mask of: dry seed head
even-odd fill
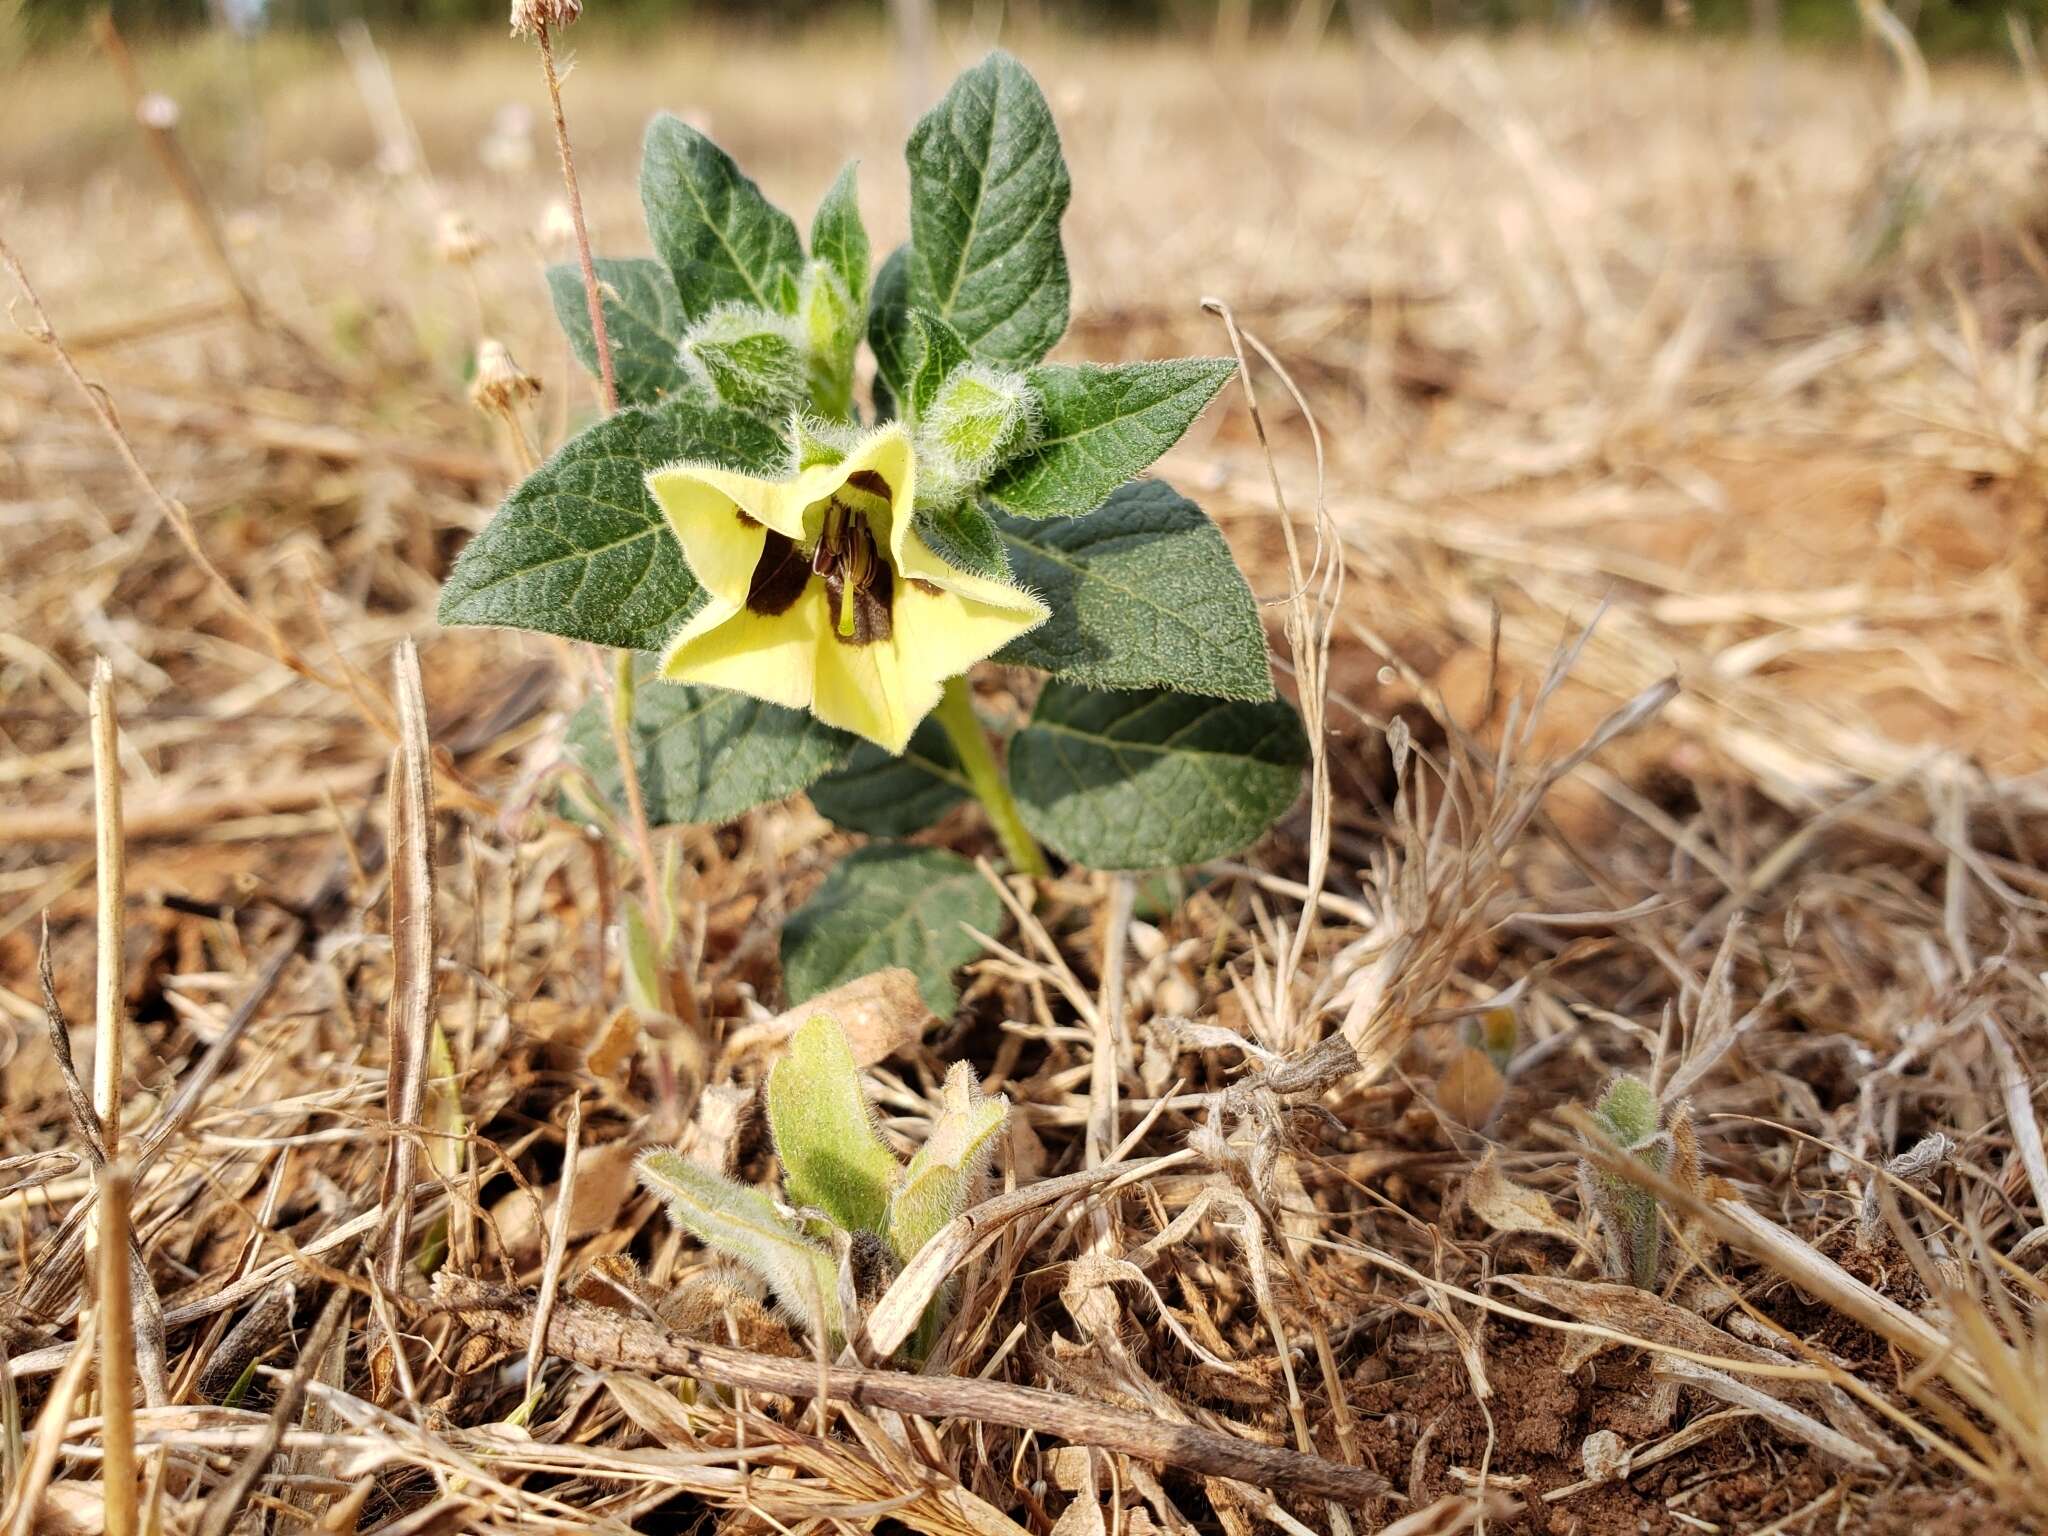
[[[535,35],[543,27],[557,31],[577,20],[582,10],[581,0],[513,0],[509,11],[512,36]]]
[[[437,256],[448,265],[469,266],[487,247],[488,243],[466,216],[458,211],[451,210],[441,215],[436,236]]]
[[[507,415],[540,394],[543,388],[541,380],[522,371],[503,343],[493,338],[485,338],[479,346],[470,396],[477,408],[499,415]]]
[[[576,228],[573,214],[565,201],[557,199],[547,204],[535,232],[536,241],[544,251],[553,252],[565,251],[574,244]]]

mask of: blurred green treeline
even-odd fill
[[[1836,44],[1854,41],[1863,31],[1852,0],[1679,0],[1029,0],[1033,18],[1072,27],[1206,34],[1221,7],[1277,30],[1296,24],[1304,10],[1339,29],[1365,10],[1383,10],[1402,24],[1420,29],[1581,23],[1595,14],[1634,26],[1722,35],[1750,30],[1759,3],[1779,12],[1783,33],[1790,40]],[[320,30],[354,17],[381,29],[454,29],[505,21],[506,0],[114,0],[113,12],[124,32],[145,35],[208,27]],[[886,0],[592,0],[583,27],[648,31],[690,15],[776,27],[869,14],[880,20]],[[2048,0],[1894,0],[1892,7],[1930,56],[2011,50],[2008,15],[2037,36],[2048,16]],[[0,17],[11,9],[29,46],[69,36],[105,7],[105,0],[0,0]],[[984,12],[991,0],[939,0],[939,9]]]

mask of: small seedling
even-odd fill
[[[837,1350],[857,1312],[881,1297],[902,1267],[933,1235],[972,1204],[1009,1108],[1006,1098],[981,1094],[969,1065],[955,1062],[945,1081],[930,1138],[905,1167],[885,1143],[861,1088],[858,1067],[840,1025],[820,1015],[800,1027],[767,1081],[769,1127],[782,1165],[785,1204],[663,1148],[643,1156],[638,1167],[642,1183],[666,1202],[673,1219],[700,1241],[761,1275],[786,1310]],[[943,1290],[929,1305],[911,1348],[921,1356],[934,1342],[952,1298]]]
[[[1693,1135],[1691,1103],[1682,1100],[1666,1118],[1653,1090],[1636,1078],[1619,1074],[1610,1081],[1595,1108],[1593,1120],[1609,1141],[1651,1170],[1693,1187],[1699,1183],[1697,1146]],[[1605,1237],[1610,1275],[1645,1289],[1655,1289],[1659,1270],[1662,1232],[1658,1198],[1650,1188],[1583,1158],[1578,1169],[1585,1199],[1598,1212]]]

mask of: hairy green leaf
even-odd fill
[[[762,1191],[740,1184],[663,1147],[643,1155],[636,1167],[643,1186],[665,1202],[673,1221],[705,1245],[748,1266],[765,1279],[784,1306],[832,1339],[842,1333],[837,1296],[838,1265],[832,1252],[806,1236]]]
[[[938,394],[947,377],[972,360],[966,344],[952,326],[936,316],[912,308],[909,314],[914,343],[915,365],[907,385],[906,416],[913,421],[920,419]]]
[[[1005,544],[991,515],[978,503],[970,500],[920,509],[915,516],[915,529],[933,552],[953,566],[988,579],[1009,582],[1013,575]]]
[[[870,242],[858,208],[857,162],[849,162],[838,176],[815,212],[811,232],[811,254],[836,273],[857,310],[866,302],[870,275]]]
[[[1160,689],[1261,702],[1274,695],[1265,634],[1256,603],[1221,534],[1200,508],[1162,482],[1145,480],[1119,487],[1099,510],[1083,518],[1041,521],[1004,516],[997,523],[1018,583],[1043,597],[1053,612],[1048,622],[1004,647],[997,659],[1008,664],[1035,667],[1092,687]]]
[[[920,362],[922,343],[912,321],[908,293],[910,262],[910,246],[900,246],[886,259],[876,275],[871,295],[867,329],[869,345],[875,357],[877,370],[875,407],[879,418],[886,419],[898,413],[908,398],[910,378]]]
[[[623,405],[650,404],[686,389],[688,381],[677,350],[687,323],[672,275],[662,263],[649,259],[598,259],[594,262],[613,360],[618,400]],[[601,373],[580,267],[572,262],[549,266],[546,275],[556,315],[579,361],[595,377]]]
[[[884,1231],[891,1193],[903,1170],[881,1137],[861,1085],[859,1069],[841,1026],[829,1017],[814,1016],[794,1031],[787,1052],[772,1068],[766,1089],[767,1111],[776,1149],[783,1165],[785,1194],[792,1205],[820,1209],[846,1230]]]
[[[953,324],[976,358],[1017,368],[1042,359],[1067,328],[1070,283],[1058,228],[1072,192],[1054,120],[1037,83],[1015,59],[999,51],[957,79],[943,100],[915,126],[906,148],[911,180],[910,302]]]
[[[644,144],[640,188],[648,229],[657,251],[672,272],[685,316],[695,321],[721,304],[739,302],[782,313],[793,313],[804,257],[794,222],[769,202],[723,150],[704,135],[672,115],[661,114],[650,124]]]
[[[1096,692],[1055,680],[1042,693],[1030,722],[1009,744],[1011,783],[1032,834],[1074,862],[1100,869],[1150,869],[1204,861],[1236,852],[1254,840],[1296,799],[1308,748],[1296,712],[1284,701],[1257,703],[1200,698],[1173,692]]]
[[[1077,516],[1098,508],[1115,488],[1142,472],[1177,442],[1236,370],[1232,359],[1197,358],[1115,365],[1049,365],[1032,369],[1028,377],[1041,402],[1040,434],[1033,448],[1000,467],[987,489],[988,497],[1012,513],[1035,518]]]
[[[785,922],[780,943],[785,986],[792,1003],[799,1003],[837,985],[893,965],[909,968],[918,979],[921,993],[936,1015],[950,1016],[958,999],[952,973],[980,953],[980,946],[962,925],[992,934],[1002,919],[1001,902],[971,863],[958,855],[940,850],[897,846],[866,846],[839,862],[809,901]]]
[[[957,1061],[949,1070],[941,1095],[941,1112],[925,1145],[914,1155],[888,1210],[888,1238],[899,1259],[906,1262],[940,1229],[966,1209],[992,1155],[995,1140],[1008,1118],[1009,1106],[1006,1098],[981,1094],[970,1065]]]
[[[777,473],[786,466],[788,448],[771,428],[744,414],[690,400],[672,400],[658,406],[629,409],[598,423],[563,446],[514,490],[487,526],[466,545],[443,587],[438,615],[442,624],[501,626],[533,630],[614,647],[657,651],[701,596],[671,530],[643,481],[647,471],[687,458],[763,475]]]
[[[824,724],[807,712],[788,709],[724,689],[660,681],[650,659],[639,668],[643,681],[636,687],[631,739],[649,823],[658,826],[715,824],[733,819],[752,807],[785,799],[847,760],[856,739]],[[624,807],[623,791],[605,698],[593,696],[573,716],[567,736],[569,750],[613,807]]]
[[[875,836],[903,837],[932,825],[944,813],[969,795],[971,789],[944,729],[931,717],[925,718],[900,756],[893,756],[871,742],[858,742],[844,765],[811,784],[809,794],[815,808],[836,825]]]

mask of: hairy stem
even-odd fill
[[[599,365],[604,408],[607,414],[616,412],[618,407],[613,360],[588,235],[547,24],[540,20],[535,31],[552,110],[557,143],[572,222],[576,238],[579,262]]]
[[[957,753],[972,789],[983,806],[1014,870],[1037,879],[1050,874],[1045,857],[1026,827],[1002,769],[996,761],[986,733],[974,711],[971,694],[964,675],[948,679],[935,714]]]

